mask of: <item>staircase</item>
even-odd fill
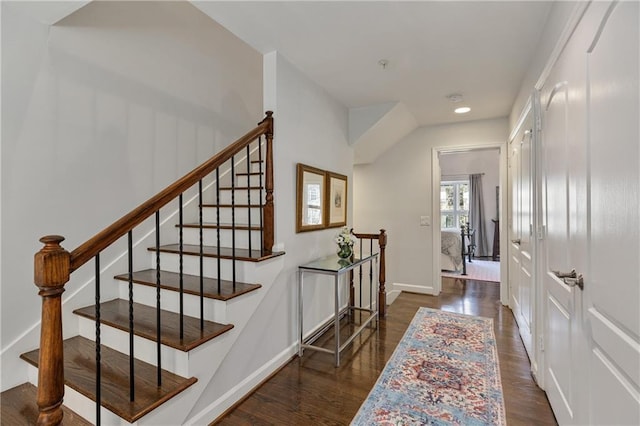
[[[273,241],[272,114],[268,112],[266,118],[257,127],[208,161],[70,253],[60,246],[63,237],[50,236],[40,239],[46,246],[35,256],[35,281],[43,298],[41,347],[20,356],[38,371],[38,424],[59,424],[62,417],[61,403],[64,395],[65,405],[95,424],[120,424],[124,421],[137,424],[182,424],[203,388],[207,385],[263,296],[257,279],[270,273],[259,264],[285,253],[272,251]],[[92,258],[95,265],[95,304],[72,310],[79,323],[77,333],[65,329],[65,335],[74,335],[62,341],[61,294],[72,273]],[[100,265],[100,254],[108,247],[126,245],[126,260],[125,270],[107,277]],[[133,230],[144,236],[134,245]]]

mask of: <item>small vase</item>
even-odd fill
[[[345,244],[343,245],[339,245],[338,248],[337,254],[340,258],[345,259],[350,258],[352,255],[352,248],[349,244]]]

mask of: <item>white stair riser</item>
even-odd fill
[[[251,246],[252,250],[256,250],[260,248],[261,240],[261,232],[258,230],[235,230],[235,244],[236,248],[249,248],[249,237],[251,233]],[[200,230],[197,228],[183,228],[183,244],[200,245]],[[214,228],[203,229],[203,244],[206,246],[218,246],[217,242],[218,236],[218,230]],[[234,236],[232,230],[228,229],[220,229],[220,247],[231,247],[233,242]]]
[[[249,204],[249,195],[250,197],[251,204],[257,204],[264,203],[265,195],[265,190],[262,191],[262,197],[259,189],[252,189],[248,192],[246,188],[244,189],[235,189],[235,191],[229,190],[220,190],[220,204],[232,204],[232,192],[234,195],[234,204]]]
[[[227,302],[215,299],[207,298],[203,298],[204,319],[225,324],[227,323]],[[135,284],[133,289],[135,302],[152,307],[156,307],[156,287]],[[172,312],[179,313],[179,292],[161,289],[161,309]],[[195,295],[185,293],[183,296],[183,310],[185,315],[198,318],[200,317],[200,297]],[[128,283],[121,280],[118,284],[120,288],[120,298],[124,300],[128,300]]]
[[[180,350],[165,345],[161,345],[162,369],[166,370],[181,376],[186,377],[188,373],[189,354]],[[102,324],[100,335],[101,344],[125,354],[129,354],[129,332],[121,330]],[[157,347],[156,342],[139,336],[134,336],[134,357],[157,367]],[[90,340],[95,341],[95,321],[81,316],[79,329],[80,335]],[[211,342],[215,342],[214,338]]]
[[[252,283],[256,281],[256,263],[237,260],[235,268],[236,270],[236,280],[241,282]],[[161,270],[178,273],[179,271],[179,255],[176,253],[160,253],[160,260]],[[183,255],[183,273],[194,275],[199,275],[199,256]],[[205,277],[216,278],[218,273],[217,264],[219,259],[211,257],[204,257],[203,266],[203,274]],[[233,271],[233,261],[229,259],[220,259],[221,269],[221,279],[231,280]],[[152,265],[155,265],[155,252],[151,254],[152,258]]]
[[[252,207],[251,209],[244,207],[236,207],[232,213],[232,208],[226,207],[220,207],[220,223],[232,223],[232,216],[235,217],[235,224],[249,224],[249,210],[250,214],[251,224],[259,226],[260,222],[261,208],[257,207]],[[203,210],[203,223],[217,223],[217,209],[214,207],[205,207]],[[257,200],[252,200],[252,204],[257,204]]]
[[[247,175],[237,175],[235,182],[236,186],[247,186],[247,183],[249,180],[250,186],[263,186],[264,188],[265,180],[264,175],[260,176],[261,175],[249,175],[249,179],[247,179]]]
[[[66,385],[64,387],[64,405],[72,410],[77,414],[91,423],[96,425],[96,402],[88,398]],[[101,406],[101,425],[108,426],[132,425],[136,425],[139,423],[129,423],[119,417],[105,408]],[[28,381],[37,387],[38,381],[38,369],[30,364],[28,366]]]

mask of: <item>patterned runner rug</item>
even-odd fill
[[[504,403],[492,319],[465,315],[424,308],[420,308],[367,398],[352,421],[352,425],[362,426],[375,424],[390,425],[506,425]]]

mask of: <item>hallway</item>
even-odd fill
[[[506,410],[507,423],[512,426],[529,424],[552,425],[556,422],[544,392],[538,388],[531,377],[529,361],[510,310],[499,303],[499,284],[469,281],[465,282],[443,279],[443,292],[437,297],[403,292],[388,309],[386,318],[380,322],[379,333],[364,334],[362,338],[356,340],[352,349],[345,351],[342,368],[334,368],[331,356],[321,353],[307,352],[302,360],[296,357],[218,423],[222,425],[300,425],[304,424],[345,425],[349,423],[368,394],[418,308],[423,306],[467,314],[493,318]]]

